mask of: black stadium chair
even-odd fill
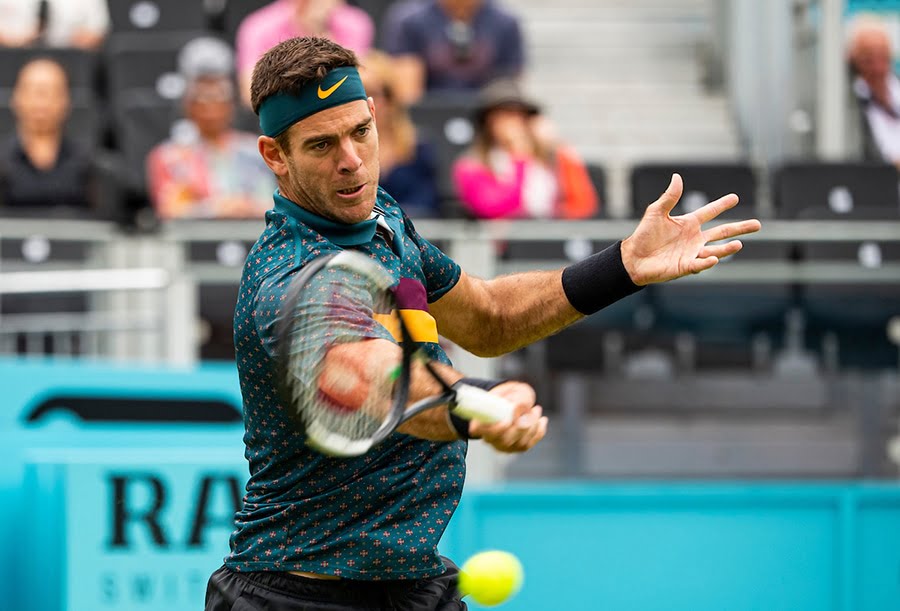
[[[457,200],[451,173],[453,162],[471,146],[474,133],[472,118],[476,102],[474,95],[458,94],[440,94],[426,97],[410,108],[411,117],[418,129],[422,138],[430,142],[435,148],[438,167],[438,185],[439,195],[444,203],[446,216],[462,216],[460,209],[453,209],[449,203]]]
[[[900,316],[900,286],[895,282],[848,282],[844,283],[812,282],[803,286],[801,303],[807,319],[807,328],[812,344],[821,344],[822,338],[829,334],[838,340],[838,358],[840,367],[895,368],[898,364],[898,347],[892,344],[887,335],[887,327],[890,319]],[[810,241],[802,243],[799,248],[800,256],[805,263],[838,263],[858,265],[861,271],[877,269],[887,264],[900,265],[900,235],[896,241],[879,242],[875,241]],[[900,220],[900,214],[895,207],[856,207],[851,214],[841,214],[825,209],[808,209],[799,215],[801,220],[845,220],[849,223],[860,221]]]
[[[196,32],[179,32],[177,33],[120,35],[110,41],[106,53],[107,81],[111,99],[114,106],[120,93],[136,89],[144,90],[145,94],[172,100],[180,98],[184,87],[184,80],[178,73],[177,61],[179,52],[186,43],[200,34]]]
[[[675,213],[689,212],[728,193],[735,193],[742,199],[739,206],[723,213],[719,218],[746,218],[754,215],[757,205],[757,182],[752,166],[744,163],[686,163],[673,162],[640,164],[632,168],[630,179],[631,185],[631,204],[632,214],[636,217],[640,217],[647,206],[658,198],[669,184],[673,173],[679,173],[683,178],[684,192]]]
[[[811,162],[786,163],[776,170],[773,176],[772,192],[775,211],[778,218],[795,219],[806,209],[832,210],[838,213],[852,213],[853,209],[860,207],[882,207],[896,211],[900,208],[900,197],[897,171],[893,165],[857,162],[835,163]]]
[[[697,367],[708,368],[746,367],[752,365],[754,340],[762,338],[774,347],[782,342],[786,315],[795,302],[793,286],[782,282],[734,282],[720,283],[686,278],[653,286],[653,300],[657,317],[657,332],[662,336],[689,333],[697,340]],[[742,251],[720,262],[721,269],[709,273],[728,274],[727,266],[770,262],[787,263],[791,255],[791,243],[786,243],[745,240]]]
[[[151,32],[191,31],[205,30],[207,23],[207,16],[204,9],[204,2],[199,0],[107,0],[110,15],[112,35],[127,32]]]
[[[608,206],[606,185],[607,183],[606,172],[604,166],[598,163],[586,163],[586,169],[597,193],[599,205],[597,217],[602,218],[607,217]]]
[[[0,90],[7,90],[13,87],[20,67],[29,60],[40,57],[53,59],[62,65],[68,77],[70,88],[74,90],[84,89],[90,91],[95,88],[99,65],[99,61],[96,53],[73,48],[26,48],[4,47],[2,51],[3,59],[0,63]]]
[[[124,96],[114,107],[113,123],[116,129],[117,136],[127,169],[131,174],[131,183],[138,188],[143,187],[145,162],[146,156],[155,145],[169,137],[180,115],[177,105],[171,101],[137,94],[132,96]]]

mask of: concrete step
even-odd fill
[[[699,123],[722,124],[730,124],[732,117],[731,109],[727,106],[701,98],[682,104],[651,105],[631,104],[629,100],[623,98],[612,102],[605,101],[599,102],[580,101],[576,103],[568,103],[557,98],[541,101],[543,111],[550,116],[557,117],[575,116],[599,123],[615,123],[627,125],[648,122],[659,124],[677,123],[695,125]]]
[[[707,13],[710,9],[710,3],[719,0],[566,0],[548,6],[547,0],[504,0],[505,6],[520,13],[527,13],[534,10],[554,8],[578,9],[580,8],[587,9],[629,12],[635,11],[652,13],[659,12],[676,15],[682,14]]]
[[[738,146],[726,143],[716,145],[694,142],[668,142],[653,144],[644,143],[637,145],[632,144],[612,145],[604,143],[579,143],[570,141],[585,161],[604,163],[614,162],[628,164],[651,162],[663,160],[706,161],[712,160],[731,161],[741,159],[743,156]]]
[[[598,58],[579,67],[566,59],[544,57],[540,60],[535,60],[530,68],[532,80],[540,79],[544,82],[562,81],[571,82],[576,85],[587,83],[594,84],[594,80],[604,82],[642,82],[653,80],[657,88],[672,83],[693,84],[693,90],[699,90],[704,75],[701,66],[694,60],[684,57],[649,58],[645,61],[634,59],[628,62],[614,61]],[[542,80],[540,75],[546,75]]]
[[[567,2],[563,5],[543,3],[539,5],[517,7],[517,12],[531,21],[550,21],[559,20],[561,16],[582,22],[592,21],[608,23],[637,21],[650,24],[657,23],[688,23],[707,20],[708,11],[704,9],[686,9],[682,7],[665,4],[657,7],[625,6],[611,6],[604,3],[578,4]]]
[[[531,20],[526,22],[523,29],[528,39],[529,44],[554,44],[562,46],[578,41],[590,42],[592,45],[605,47],[626,46],[668,47],[695,43],[699,39],[709,35],[708,26],[701,21],[671,22],[646,22],[638,20],[631,21],[577,20],[566,14],[563,18],[550,20]]]
[[[530,72],[525,75],[524,88],[539,100],[551,97],[546,95],[547,88],[557,86],[560,80],[566,80],[567,96],[563,98],[576,102],[588,100],[655,100],[662,105],[670,99],[675,100],[694,100],[703,95],[696,83],[680,81],[669,82],[663,87],[659,83],[635,78],[612,80],[597,80],[592,72],[588,72],[583,79],[574,80],[558,79],[553,75],[543,76]]]

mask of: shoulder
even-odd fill
[[[520,20],[515,14],[500,6],[493,2],[488,2],[485,6],[482,18],[490,24],[492,28],[501,28],[507,31],[520,28]]]
[[[387,214],[396,218],[402,218],[403,214],[402,210],[396,200],[383,187],[379,186],[376,195],[376,205]]]

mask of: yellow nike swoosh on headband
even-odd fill
[[[339,88],[347,78],[347,76],[345,76],[332,86],[325,90],[321,89],[321,83],[318,88],[317,94],[319,98],[323,100],[327,98]]]

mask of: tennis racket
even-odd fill
[[[410,327],[415,324],[414,311],[403,310],[396,297],[398,284],[383,266],[360,252],[349,250],[322,256],[312,261],[291,281],[276,329],[280,382],[285,407],[306,434],[307,443],[321,452],[337,456],[355,456],[363,454],[390,435],[398,426],[425,410],[444,405],[463,418],[492,423],[512,418],[514,409],[511,403],[480,388],[458,382],[452,386],[444,380],[414,340]],[[443,389],[441,393],[408,405],[412,368],[415,361],[421,362]]]

